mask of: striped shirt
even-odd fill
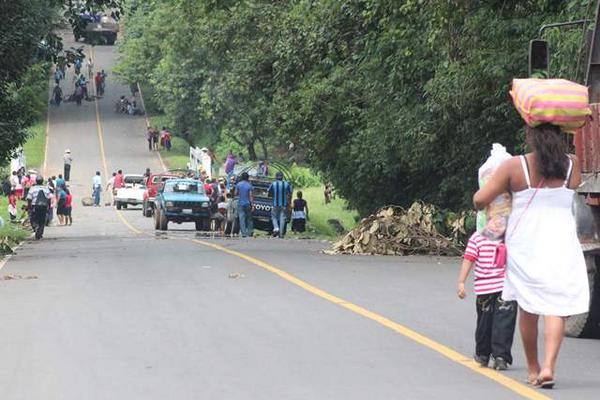
[[[291,186],[288,182],[281,180],[277,180],[272,182],[268,190],[273,199],[273,207],[286,207],[288,204],[288,199],[292,193]]]
[[[502,242],[491,240],[477,232],[475,232],[468,241],[467,247],[464,255],[464,259],[475,263],[474,274],[474,288],[477,295],[501,292],[503,289],[505,277],[505,266],[499,267],[495,267],[494,263],[496,255],[497,245]]]

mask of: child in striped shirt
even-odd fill
[[[460,299],[466,298],[465,281],[470,271],[474,267],[474,288],[476,296],[477,323],[475,332],[476,348],[474,359],[482,366],[487,367],[491,357],[493,361],[493,368],[497,370],[505,370],[512,361],[511,349],[513,340],[517,311],[516,301],[505,301],[501,298],[505,277],[506,267],[504,262],[498,262],[498,252],[499,246],[502,242],[489,239],[476,231],[471,237],[468,242],[458,280],[457,294]]]

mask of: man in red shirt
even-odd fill
[[[115,177],[113,189],[114,193],[116,194],[117,189],[124,187],[124,177],[122,171],[123,170],[118,170],[118,171]]]
[[[205,191],[206,195],[210,197],[212,193],[213,189],[210,179],[207,178],[204,182],[203,184]]]
[[[95,83],[97,96],[102,96],[104,91],[103,88],[103,77],[101,73],[102,72],[97,72],[97,73],[94,78],[95,79]]]

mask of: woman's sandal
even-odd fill
[[[535,385],[542,389],[553,389],[555,385],[555,381],[551,378],[547,379],[543,380],[545,379],[538,378],[537,383],[539,384]]]
[[[528,377],[525,381],[525,383],[529,385],[536,386],[538,385],[538,378],[532,378]]]

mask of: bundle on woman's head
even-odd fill
[[[515,107],[528,126],[535,127],[545,124],[552,124],[567,132],[572,132],[576,129],[581,128],[589,119],[592,113],[589,106],[588,87],[569,81],[561,79],[514,79],[510,93]]]

